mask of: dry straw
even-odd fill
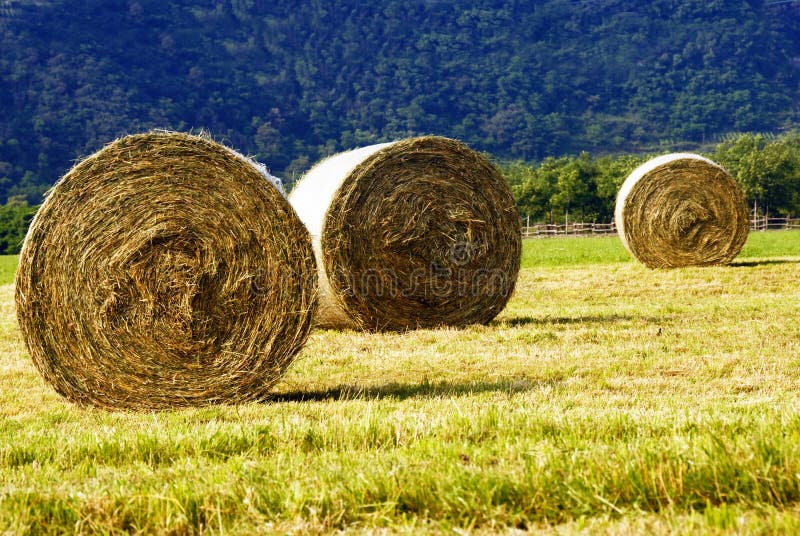
[[[284,197],[246,158],[206,138],[176,133],[154,132],[121,138],[82,161],[58,181],[39,210],[25,240],[16,279],[16,305],[19,324],[36,367],[56,390],[71,401],[116,409],[154,409],[263,399],[301,348],[309,332],[316,287],[315,268],[310,237]]]
[[[654,158],[634,170],[625,181],[617,196],[615,216],[618,232],[624,245],[633,256],[650,268],[714,265],[728,263],[738,254],[746,241],[749,225],[745,199],[739,186],[721,166],[696,154],[676,153]]]
[[[488,322],[502,310],[513,291],[520,265],[521,245],[520,222],[509,187],[497,170],[485,157],[454,140],[430,136],[376,145],[334,155],[313,167],[290,194],[290,201],[311,233],[317,255],[320,284],[320,306],[316,322],[323,327],[392,330],[448,325],[455,326]]]

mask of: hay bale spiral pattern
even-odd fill
[[[519,217],[508,185],[489,160],[455,140],[430,135],[362,148],[333,156],[312,168],[290,194],[290,201],[312,234],[320,273],[320,306],[317,324],[326,327],[374,330],[401,330],[448,325],[455,326],[488,322],[502,310],[514,289],[520,264],[521,236]]]
[[[641,165],[627,177],[617,196],[615,218],[619,235],[628,251],[641,262],[651,268],[715,265],[728,263],[736,257],[746,241],[749,229],[748,212],[744,195],[736,182],[721,166],[701,156],[687,153],[676,153],[655,158]]]
[[[221,403],[235,403],[262,399],[284,372],[308,336],[316,290],[315,267],[309,235],[285,199],[246,158],[210,140],[188,134],[153,132],[121,138],[79,163],[57,182],[34,218],[23,247],[16,279],[16,305],[19,324],[36,368],[59,393],[74,402],[116,409],[153,409]]]

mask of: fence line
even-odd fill
[[[555,224],[539,223],[527,225],[523,221],[522,232],[523,238],[543,238],[561,236],[581,236],[612,235],[617,233],[615,222],[609,223],[586,223],[572,222],[564,224]],[[750,231],[779,230],[800,230],[800,218],[790,218],[786,217],[774,218],[759,217],[750,221]]]
[[[795,229],[800,229],[800,218],[791,218],[787,217],[779,218],[771,218],[762,217],[751,220],[751,230],[757,231],[770,230],[776,230],[780,229],[785,230]]]

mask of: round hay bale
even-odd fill
[[[507,182],[488,159],[455,140],[429,136],[370,146],[334,155],[311,168],[290,194],[290,201],[312,235],[320,278],[320,305],[315,322],[322,327],[396,331],[445,325],[459,326],[490,321],[503,309],[514,289],[520,265],[521,247],[520,220]]]
[[[627,177],[618,194],[615,211],[616,226],[623,243],[630,253],[641,262],[651,268],[715,265],[729,263],[739,253],[747,238],[749,227],[748,211],[744,195],[736,182],[721,166],[699,155],[684,153],[674,153],[651,159],[637,168]]]
[[[120,138],[76,165],[57,182],[34,218],[24,243],[16,278],[16,310],[21,330],[35,365],[56,391],[73,402],[115,409],[154,409],[222,403],[235,403],[263,399],[303,345],[310,328],[316,289],[316,271],[309,235],[285,199],[245,157],[210,140],[181,133],[153,132]]]

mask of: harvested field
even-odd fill
[[[427,533],[495,533],[526,529],[548,533],[788,533],[800,529],[800,232],[752,233],[741,255],[727,266],[652,271],[628,257],[617,238],[525,241],[519,284],[507,308],[490,325],[374,334],[351,331],[317,330],[267,402],[152,413],[112,413],[66,404],[39,376],[26,352],[14,319],[11,286],[0,288],[0,531],[156,531],[224,533]]]

